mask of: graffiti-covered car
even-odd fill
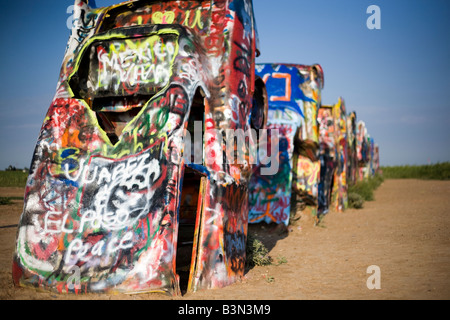
[[[335,105],[322,105],[320,109],[318,118],[320,130],[320,164],[319,203],[318,214],[319,218],[330,211],[330,209],[340,212],[348,208],[348,186],[349,158],[352,154],[348,146],[356,147],[348,140],[353,141],[355,138],[351,126],[355,123],[356,115],[348,117],[347,116],[344,98],[340,97]]]
[[[357,119],[356,112],[352,111],[347,118],[347,147],[348,151],[347,172],[347,181],[349,186],[356,184],[357,180],[358,169],[357,146]]]
[[[222,161],[233,148],[226,148],[217,138],[226,131],[260,129],[264,126],[267,108],[264,83],[256,77],[254,61],[258,51],[258,41],[251,0],[155,1],[128,1],[108,7],[95,8],[86,0],[76,0],[73,27],[64,58],[55,96],[45,117],[35,149],[26,186],[24,208],[18,228],[13,266],[13,278],[16,285],[29,286],[64,293],[164,292],[175,295],[183,292],[229,285],[243,276],[248,219],[248,184],[253,163],[249,149],[257,143],[251,134],[241,147],[242,162]]]
[[[348,169],[348,137],[347,116],[344,98],[340,97],[333,108],[335,121],[336,153],[336,169],[334,173],[332,196],[332,205],[336,211],[341,212],[348,208],[348,183],[347,179]]]
[[[295,64],[256,64],[256,74],[265,81],[269,104],[269,110],[267,122],[267,128],[270,133],[269,138],[260,143],[267,142],[268,146],[262,150],[276,150],[277,154],[273,155],[278,163],[276,172],[264,172],[268,164],[260,163],[254,167],[254,173],[251,178],[250,211],[249,223],[257,223],[261,222],[283,224],[288,225],[290,217],[292,202],[292,190],[309,194],[317,199],[317,192],[318,164],[317,160],[318,140],[317,112],[321,99],[321,92],[324,80],[321,66],[317,64],[311,66]]]
[[[320,135],[320,152],[319,156],[320,160],[320,174],[318,208],[318,217],[321,217],[329,212],[332,198],[332,192],[334,181],[334,177],[337,164],[336,133],[336,127],[334,105],[322,105],[319,110],[318,115],[318,119]]]
[[[379,156],[380,158],[379,151],[379,145],[375,143],[374,145],[373,156],[373,170],[372,174],[374,175],[381,174],[380,164],[379,161],[380,161]]]
[[[358,171],[358,181],[362,181],[369,178],[369,171],[368,167],[370,166],[370,137],[367,130],[365,122],[360,119],[357,123],[357,149]]]

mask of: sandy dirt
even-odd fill
[[[11,259],[14,252],[16,228],[24,201],[14,200],[12,205],[0,206],[0,299],[72,299],[191,300],[312,300],[337,299],[354,300],[433,299],[446,300],[450,298],[450,181],[392,180],[386,180],[375,193],[375,201],[365,203],[364,209],[349,209],[342,213],[332,212],[327,215],[321,225],[315,227],[309,215],[304,215],[284,233],[272,225],[250,225],[251,232],[266,244],[276,264],[269,266],[251,268],[242,281],[221,289],[207,290],[186,294],[181,297],[172,297],[162,294],[118,295],[90,295],[78,296],[39,292],[32,289],[14,287],[11,278]],[[372,274],[367,272],[368,266],[377,265],[380,271],[380,289],[368,289],[367,280]],[[23,190],[0,188],[0,197],[11,196],[23,196]]]

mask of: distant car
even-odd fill
[[[370,157],[370,152],[371,145],[370,136],[368,133],[365,122],[360,119],[357,123],[357,148],[358,170],[358,180],[360,181],[368,179],[369,175]]]
[[[263,129],[267,116],[267,99],[264,82],[255,75],[255,57],[258,53],[258,40],[251,0],[155,1],[128,1],[105,8],[91,8],[86,0],[77,0],[75,4],[74,25],[64,58],[56,93],[44,121],[34,153],[26,188],[24,210],[19,224],[12,272],[15,284],[62,292],[80,293],[91,292],[165,292],[171,294],[229,285],[244,275],[248,218],[248,186],[252,168],[248,149],[258,143],[250,136],[249,143],[242,146],[245,159],[240,163],[222,161],[228,152],[213,133],[223,134],[227,130]]]
[[[382,174],[380,167],[379,160],[380,155],[379,154],[379,145],[376,143],[374,143],[373,156],[372,163],[373,161],[373,175],[380,174]]]
[[[319,218],[329,212],[332,199],[332,191],[334,183],[334,178],[337,165],[337,155],[336,143],[337,139],[336,136],[335,107],[334,105],[322,105],[319,110],[318,117],[320,136],[320,153],[319,157],[320,161],[320,174],[318,210],[317,216]]]
[[[335,105],[322,105],[319,111],[320,143],[320,160],[321,166],[320,170],[319,201],[318,216],[319,218],[333,209],[338,212],[345,210],[348,206],[348,183],[349,172],[352,168],[349,164],[355,163],[356,150],[355,144],[354,126],[357,114],[353,113],[347,118],[346,108],[344,99],[340,97]]]
[[[348,139],[347,116],[344,98],[340,97],[334,107],[336,132],[335,130],[336,138],[336,169],[334,173],[334,181],[332,195],[332,204],[336,211],[341,212],[348,208],[348,182],[347,177],[349,152],[348,154]]]
[[[295,207],[294,199],[303,200],[307,198],[313,199],[312,204],[317,204],[317,188],[319,169],[317,158],[319,135],[317,123],[317,112],[321,102],[321,93],[324,83],[323,71],[320,65],[278,64],[256,64],[256,74],[265,81],[269,104],[269,114],[267,122],[267,127],[270,132],[277,131],[278,140],[267,138],[267,144],[271,145],[265,149],[270,150],[276,143],[278,152],[277,158],[279,170],[272,174],[264,174],[260,171],[267,165],[261,164],[255,167],[251,182],[250,208],[249,223],[256,223],[263,222],[289,225],[291,206]]]
[[[354,185],[357,180],[358,167],[357,150],[357,117],[356,112],[353,111],[348,115],[347,120],[347,145],[348,149],[347,176],[348,185]]]

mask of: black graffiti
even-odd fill
[[[248,77],[250,77],[250,73],[251,67],[250,63],[248,59],[251,55],[251,52],[246,48],[240,44],[236,42],[234,42],[235,45],[239,47],[242,52],[239,51],[236,53],[241,54],[234,60],[233,64],[234,68],[239,71],[246,75]]]
[[[81,25],[79,29],[77,31],[78,39],[75,39],[80,43],[84,41],[84,40],[95,26],[95,21],[96,15],[91,13],[90,13],[86,15],[86,11],[83,9],[81,9],[81,13],[80,18]]]
[[[223,201],[221,201],[223,206],[224,210],[232,212],[241,212],[242,207],[246,202],[248,198],[249,191],[247,186],[242,185],[230,184],[226,188],[222,188],[223,193],[222,196]]]
[[[240,231],[234,233],[227,233],[224,235],[225,239],[224,243],[226,256],[227,256],[227,261],[229,261],[231,270],[237,273],[243,270],[245,266],[246,241],[245,235]]]
[[[244,80],[242,80],[239,82],[238,89],[238,94],[241,99],[245,99],[247,97],[248,89],[247,91],[247,86]]]

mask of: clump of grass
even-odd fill
[[[376,174],[371,178],[369,179],[369,183],[374,191],[375,190],[384,182],[384,176],[380,174]]]
[[[375,176],[363,181],[359,181],[355,184],[348,187],[348,199],[349,207],[357,209],[363,208],[364,202],[367,201],[374,201],[374,191],[381,185],[385,178],[377,173]]]
[[[348,195],[348,204],[349,208],[361,209],[364,205],[364,200],[360,194],[353,192],[349,192]]]
[[[399,166],[393,166],[381,167],[383,174],[384,178],[389,179],[412,179],[435,180],[450,180],[450,162],[446,162],[442,163],[439,163],[427,165],[423,165],[413,166],[409,165]]]
[[[278,260],[277,266],[283,264],[287,263],[288,262],[286,257],[282,256],[280,257],[278,257],[277,262]]]
[[[272,257],[268,254],[269,252],[263,243],[255,237],[249,234],[247,240],[246,254],[247,256],[246,263],[247,267],[259,266],[263,266],[272,265],[273,261]]]
[[[380,175],[375,175],[375,176],[363,181],[358,181],[355,185],[349,186],[348,192],[351,193],[356,193],[360,195],[363,199],[365,201],[373,201],[374,199],[374,190],[376,190],[381,184],[384,180],[384,178]]]
[[[365,181],[358,181],[355,185],[349,186],[348,191],[349,194],[358,194],[363,200],[364,201],[373,201],[374,199],[373,190],[371,184],[367,181],[363,180]]]

